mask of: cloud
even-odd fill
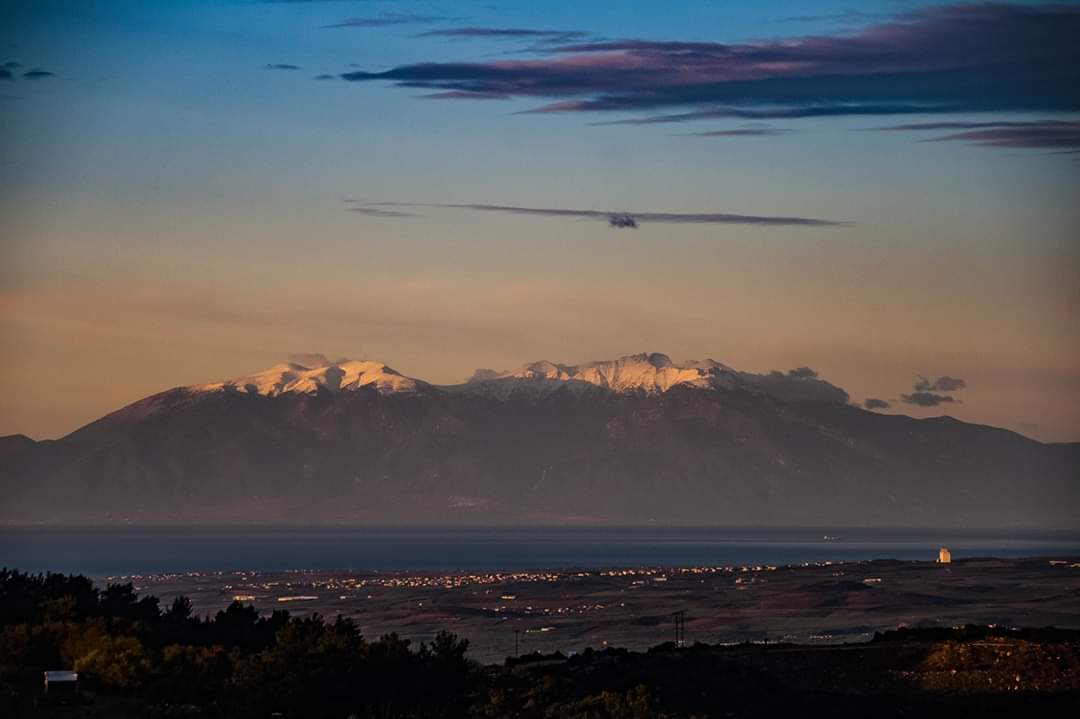
[[[473,383],[487,381],[497,379],[508,375],[510,373],[487,368],[477,368],[474,372],[466,381],[466,383]]]
[[[948,395],[940,395],[935,393],[919,391],[915,391],[910,394],[902,394],[901,399],[906,403],[923,407],[932,407],[947,403],[960,403],[960,400]]]
[[[839,103],[830,105],[808,105],[797,107],[742,108],[726,106],[696,111],[628,118],[619,120],[587,123],[594,126],[658,124],[677,123],[713,119],[746,119],[750,120],[779,119],[801,119],[821,117],[873,115],[921,114],[930,112],[951,111],[947,105],[894,104]],[[529,111],[535,113],[571,111],[584,108],[572,107],[560,108],[555,104]]]
[[[850,9],[832,13],[812,15],[793,15],[774,19],[766,22],[770,23],[803,23],[826,22],[849,22],[862,21],[876,17],[876,15],[856,10]]]
[[[951,5],[908,10],[891,20],[869,25],[855,32],[802,36],[744,43],[686,42],[631,39],[548,45],[536,49],[540,59],[406,64],[380,72],[348,72],[342,77],[355,82],[384,81],[404,87],[498,94],[553,100],[537,110],[545,112],[632,111],[693,106],[696,112],[749,112],[758,117],[980,111],[1077,111],[1080,103],[1080,6],[996,3]]]
[[[285,63],[268,63],[265,67],[266,69],[275,70],[279,70],[292,71],[301,70],[302,68],[296,65]]]
[[[310,369],[325,367],[332,364],[325,354],[319,353],[306,352],[302,353],[293,353],[288,356],[289,362],[295,363]]]
[[[446,92],[429,94],[418,96],[422,99],[447,100],[465,99],[468,100],[506,100],[511,99],[511,95],[503,94],[482,93],[462,91],[448,91]]]
[[[18,70],[23,67],[22,63],[14,61],[6,61],[0,65],[0,80],[15,80],[18,76]],[[40,68],[33,68],[21,73],[21,77],[28,80],[39,80],[47,78],[54,77],[56,73]]]
[[[918,380],[913,384],[913,389],[918,392],[937,391],[942,391],[949,392],[963,389],[967,386],[965,380],[948,376],[942,376],[932,382],[925,377],[920,376]]]
[[[533,216],[571,217],[609,221],[613,217],[628,217],[636,223],[697,224],[733,224],[795,226],[846,226],[843,222],[808,217],[747,215],[726,213],[698,213],[628,212],[605,210],[550,208],[542,208],[487,204],[379,202],[366,204],[374,207],[421,207],[503,213]]]
[[[462,17],[456,17],[389,12],[377,16],[347,19],[340,22],[323,26],[325,28],[340,28],[344,27],[365,28],[377,28],[402,25],[427,24],[449,21],[459,21],[467,19]]]
[[[1080,121],[1039,120],[1035,121],[970,122],[948,122],[904,124],[873,129],[885,131],[936,131],[957,130],[961,131],[932,138],[928,141],[957,141],[985,147],[1028,148],[1059,150],[1067,152],[1080,152]]]
[[[935,122],[909,123],[882,127],[870,128],[875,131],[912,131],[929,130],[933,131],[946,130],[955,130],[1010,127],[1021,127],[1044,124],[1043,122],[987,121],[979,122],[957,121],[941,121]],[[1074,124],[1072,123],[1050,123],[1054,124]]]
[[[351,212],[373,217],[384,218],[407,218],[420,216],[415,213],[360,206],[353,206],[349,208]]]
[[[920,375],[913,384],[913,390],[911,394],[901,394],[901,400],[906,403],[922,407],[932,407],[947,403],[960,403],[960,400],[950,395],[936,394],[940,392],[952,392],[965,389],[967,385],[965,380],[947,375],[940,376],[935,381]]]
[[[818,373],[805,366],[786,373],[774,370],[765,374],[758,374],[746,372],[738,372],[740,378],[765,393],[785,401],[814,401],[846,404],[849,400],[849,394],[844,390],[818,377]]]
[[[692,133],[692,136],[703,137],[749,137],[764,136],[781,136],[793,132],[793,130],[777,128],[738,128],[727,130],[718,130]]]
[[[870,410],[883,409],[887,409],[890,407],[890,403],[885,400],[877,398],[872,398],[868,397],[864,401],[863,405],[865,409]]]
[[[331,74],[319,74],[321,75],[316,75],[313,79],[321,81],[328,80],[332,80],[336,79],[336,76]]]
[[[539,42],[554,43],[567,43],[584,39],[588,37],[588,33],[581,31],[553,30],[544,30],[520,28],[459,27],[427,31],[420,34],[416,37],[482,38],[535,40]]]
[[[937,141],[963,141],[982,146],[991,147],[1034,148],[1060,149],[1072,151],[1080,151],[1080,122],[1067,129],[1046,128],[1015,130],[984,130],[967,132],[936,138]]]
[[[966,383],[964,379],[945,376],[940,376],[932,386],[931,389],[936,389],[942,391],[954,391],[966,388]]]

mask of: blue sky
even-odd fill
[[[540,358],[573,362],[641,351],[664,351],[678,359],[707,356],[750,371],[811,365],[858,400],[876,396],[917,417],[947,412],[1047,439],[1078,439],[1077,91],[1064,86],[1053,68],[1075,73],[1074,51],[1060,48],[1020,12],[1036,3],[969,7],[910,2],[35,2],[0,9],[0,63],[18,63],[0,80],[0,431],[57,437],[113,408],[168,386],[216,380],[273,364],[291,351],[378,358],[413,376],[458,382],[480,365],[502,369]],[[790,64],[820,62],[830,72],[911,72],[996,61],[977,45],[926,51],[920,43],[959,17],[962,24],[979,21],[973,34],[1003,32],[1002,69],[946,85],[958,107],[936,112],[851,114],[885,94],[913,105],[934,101],[932,81],[911,89],[902,79],[856,83],[839,101],[820,83],[821,95],[794,106],[771,83],[798,83],[799,99],[817,80],[791,79]],[[604,221],[424,206],[381,217],[376,203],[475,204],[559,210],[729,214],[834,220],[836,227],[644,221],[636,231],[609,229]],[[596,124],[731,107],[745,111],[825,108],[825,117],[714,117],[684,123]],[[919,375],[967,379],[957,403],[923,408],[903,401]],[[738,102],[714,102],[680,78],[684,62],[710,81],[750,73]],[[503,99],[421,99],[497,75]],[[419,35],[462,29],[563,30],[574,38]],[[635,109],[528,113],[555,104],[615,96]],[[400,85],[421,63],[466,63],[438,81]],[[564,90],[570,72],[602,61],[617,73],[586,76],[581,94]],[[1052,8],[1067,33],[1075,4]],[[900,36],[876,29],[898,21],[916,26]],[[881,130],[883,127],[951,123],[941,129]],[[994,84],[1016,66],[1018,84]],[[539,82],[558,86],[542,97],[531,90]],[[552,45],[597,45],[553,53]]]

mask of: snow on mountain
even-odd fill
[[[821,379],[811,369],[802,368],[785,373],[776,371],[762,374],[739,371],[712,359],[684,361],[678,364],[662,353],[640,353],[613,360],[589,362],[576,365],[565,365],[544,360],[527,364],[515,372],[496,372],[486,369],[477,371],[466,384],[451,389],[504,398],[524,391],[542,395],[561,389],[582,392],[600,388],[618,393],[639,392],[657,395],[677,386],[713,390],[744,390],[768,395],[786,401],[808,401],[847,402],[848,396],[844,390]]]
[[[664,392],[676,385],[688,385],[703,388],[711,388],[720,385],[730,388],[734,386],[734,370],[712,360],[694,361],[677,364],[666,355],[658,353],[642,353],[622,357],[615,360],[590,362],[577,365],[566,365],[543,361],[528,364],[509,376],[524,379],[536,379],[565,381],[577,380],[618,392],[642,391],[650,394]]]
[[[676,363],[666,355],[658,353],[639,353],[612,360],[588,362],[576,365],[561,364],[543,360],[527,364],[515,372],[496,372],[488,369],[478,370],[465,384],[448,389],[502,398],[523,392],[544,395],[554,391],[565,390],[581,393],[599,389],[619,393],[642,392],[648,394],[660,394],[676,386],[688,386],[703,389],[735,389],[740,383],[738,373],[730,367],[710,359]]]
[[[738,371],[712,359],[676,362],[662,353],[641,353],[610,360],[568,365],[543,360],[526,364],[514,373],[480,369],[464,385],[442,386],[437,389],[445,392],[505,399],[524,393],[539,397],[560,391],[660,394],[676,386],[712,390],[745,390],[765,394],[787,401],[824,401],[847,402],[848,396],[843,390],[821,379],[811,369],[803,368],[786,373],[774,372],[759,374]],[[318,366],[307,366],[293,362],[280,364],[250,376],[189,388],[198,392],[228,391],[273,397],[289,393],[314,394],[324,390],[333,393],[353,391],[365,388],[374,389],[381,394],[412,393],[432,386],[424,381],[404,376],[381,362],[343,360]]]
[[[381,362],[346,360],[319,367],[310,368],[296,363],[282,363],[255,374],[222,382],[192,387],[192,391],[230,391],[267,396],[277,396],[287,393],[313,394],[323,390],[334,392],[354,391],[363,388],[373,388],[382,394],[414,392],[428,384],[403,375]]]

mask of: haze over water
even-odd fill
[[[103,529],[11,528],[0,530],[0,566],[15,566],[28,571],[80,572],[99,576],[194,571],[273,571],[301,569],[452,571],[456,570],[636,566],[708,566],[742,564],[793,564],[822,561],[853,561],[877,559],[934,560],[940,546],[950,547],[954,558],[987,557],[1080,556],[1080,534],[1021,530],[830,529],[826,528],[632,528],[231,528]]]

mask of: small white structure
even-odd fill
[[[951,551],[947,548],[943,547],[939,549],[939,553],[937,561],[939,563],[946,564],[951,563]]]
[[[44,671],[44,688],[46,694],[61,695],[69,695],[77,693],[78,689],[78,673],[73,671],[62,670]]]

